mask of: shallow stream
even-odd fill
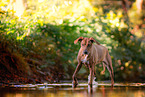
[[[1,84],[0,89],[0,97],[145,97],[145,83],[124,83],[126,84],[120,83],[115,83],[114,88],[111,88],[109,83],[98,83],[98,85],[93,85],[93,88],[91,88],[86,84],[88,83],[80,83],[76,89],[72,88],[72,84],[70,83],[49,84],[45,83],[43,84],[22,84],[24,85],[12,84],[7,85],[5,84]]]

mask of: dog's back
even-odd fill
[[[108,50],[107,49],[107,48],[101,45],[93,44],[92,47],[90,57],[92,58],[93,62],[97,63],[96,64],[100,62],[104,59],[106,55]]]

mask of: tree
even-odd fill
[[[136,5],[138,14],[139,12],[140,14],[142,10],[143,0],[136,0]]]

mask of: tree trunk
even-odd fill
[[[143,0],[136,0],[136,5],[138,14],[139,12],[140,14],[142,10]]]
[[[127,13],[127,11],[129,7],[128,0],[122,0],[122,6],[125,12]]]
[[[25,6],[24,1],[26,0],[17,0],[15,1],[14,10],[17,12],[14,14],[20,18],[21,16],[22,15],[23,15],[25,8]]]

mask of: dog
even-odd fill
[[[74,43],[75,45],[78,41],[81,42],[81,47],[78,53],[77,59],[78,63],[78,64],[74,73],[72,77],[73,81],[72,83],[72,87],[74,88],[78,85],[78,81],[77,80],[76,75],[81,68],[83,64],[87,67],[89,68],[90,73],[89,78],[90,76],[90,80],[88,82],[89,85],[92,85],[93,79],[95,76],[95,65],[101,63],[102,61],[103,65],[104,70],[100,73],[104,73],[105,72],[105,68],[106,66],[110,74],[111,80],[111,84],[112,88],[114,85],[114,76],[112,64],[112,61],[107,48],[103,46],[92,37],[91,38],[81,37],[80,37],[74,41]]]

